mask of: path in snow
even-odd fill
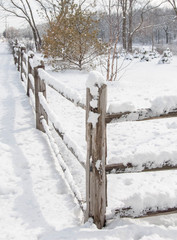
[[[14,66],[12,56],[9,52],[6,44],[0,43],[0,59],[1,61],[0,68],[0,156],[0,240],[12,240],[10,239],[27,240],[44,239],[49,232],[61,230],[67,227],[74,227],[79,223],[79,219],[77,214],[78,210],[72,196],[69,191],[67,186],[62,177],[62,172],[58,173],[54,164],[54,160],[50,153],[49,147],[43,134],[35,129],[34,116],[29,101],[25,93],[23,86],[20,81],[19,74]]]

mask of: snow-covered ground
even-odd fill
[[[90,221],[83,225],[82,218],[82,213],[79,209],[76,201],[73,197],[59,165],[49,146],[46,136],[35,129],[35,119],[29,101],[14,65],[12,57],[5,43],[0,43],[0,80],[1,84],[0,93],[0,202],[0,240],[38,240],[87,239],[124,240],[150,240],[177,239],[177,214],[143,219],[123,219],[117,218],[107,221],[107,226],[99,231]],[[114,123],[108,125],[108,163],[131,161],[137,163],[141,161],[160,161],[172,159],[176,162],[177,119],[174,118],[144,122]],[[146,208],[154,209],[158,206],[162,209],[177,206],[177,171],[170,171],[166,172],[108,175],[108,203],[107,216],[109,217],[112,209],[119,207],[127,207],[131,205],[137,213]],[[176,80],[177,64],[177,58],[174,57],[174,61],[169,65],[157,65],[155,61],[148,63],[133,62],[129,67],[119,82],[109,83],[108,90],[108,102],[117,101],[120,103],[130,102],[137,108],[151,106],[151,102],[155,97],[175,96],[177,88]],[[77,108],[54,91],[48,87],[47,98],[49,103],[55,112],[60,123],[72,140],[76,142],[84,156],[86,147],[85,138],[85,114],[84,110]],[[84,99],[85,95],[85,84],[88,74],[70,71],[63,73],[53,73],[57,79],[73,90],[77,91]],[[85,177],[84,172],[77,163],[73,156],[68,153],[62,142],[58,139],[61,155],[69,166],[75,181],[84,199],[85,197]]]
[[[129,110],[126,106],[136,110],[142,108],[152,108],[157,111],[169,108],[168,104],[174,108],[177,108],[177,85],[176,80],[177,62],[177,58],[175,55],[171,64],[158,64],[159,59],[154,59],[150,62],[140,62],[140,60],[135,60],[127,67],[125,73],[118,82],[108,82],[108,109],[110,104],[115,103],[120,106],[125,106],[124,109]],[[148,161],[155,162],[159,165],[166,161],[171,160],[172,163],[177,163],[176,144],[176,135],[174,129],[177,129],[177,122],[175,117],[171,119],[167,119],[144,122],[130,122],[109,124],[107,128],[108,136],[108,163],[131,162],[137,164]],[[85,154],[86,147],[85,136],[85,111],[74,106],[50,88],[48,90],[48,100],[50,105],[57,114],[58,118],[68,135],[72,132],[72,137]],[[85,72],[69,71],[57,73],[49,71],[49,73],[74,92],[85,102],[85,94],[86,96],[85,84],[89,74]],[[67,119],[71,119],[68,123]]]
[[[62,173],[60,168],[56,166],[45,136],[35,129],[35,122],[33,113],[23,87],[19,79],[19,75],[13,64],[12,57],[5,44],[0,44],[0,56],[1,60],[0,73],[1,90],[0,97],[0,159],[0,239],[4,240],[17,239],[44,239],[49,232],[57,231],[61,230],[67,226],[74,227],[80,223],[78,208],[69,190],[67,185],[63,179]]]

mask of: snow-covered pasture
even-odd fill
[[[108,162],[113,163],[122,162],[126,163],[131,156],[133,161],[137,163],[143,159],[151,160],[159,157],[160,161],[163,159],[168,159],[176,156],[175,148],[176,144],[176,135],[174,131],[177,125],[175,118],[171,119],[155,120],[151,122],[143,122],[115,123],[108,125]],[[121,208],[132,206],[137,213],[147,208],[156,210],[158,204],[161,209],[176,206],[176,200],[175,193],[177,190],[175,171],[162,173],[145,173],[118,175],[112,175],[108,176],[108,203],[107,216],[110,217],[111,210],[115,208]],[[125,82],[123,77],[119,83],[108,83],[108,103],[117,101],[115,109],[122,107],[122,111],[143,108],[147,108],[151,106],[158,106],[153,104],[152,100],[158,96],[165,100],[164,96],[168,97],[165,107],[169,110],[172,102],[176,103],[173,91],[176,85],[170,85],[175,81],[172,73],[167,85],[163,82],[165,71],[161,67],[160,74],[161,82],[152,75],[148,77],[147,74],[141,76],[142,83],[137,79],[135,69],[139,69],[140,65],[130,69],[135,63],[124,73],[128,76]],[[175,239],[176,234],[175,230],[176,222],[175,217],[165,218],[165,217],[139,221],[135,220],[115,220],[107,225],[112,229],[108,234],[104,231],[106,239],[117,239]],[[53,89],[47,88],[47,97],[48,103],[55,112],[58,121],[62,123],[62,127],[70,137],[72,132],[72,140],[76,142],[83,154],[86,155],[85,128],[85,111],[76,107],[61,96],[55,93]],[[66,72],[60,78],[61,72],[57,80],[69,88],[74,89],[77,97],[79,92],[80,99],[86,98],[79,87],[82,86],[85,92],[85,80],[88,73]],[[68,164],[73,177],[78,186],[83,197],[85,196],[85,179],[82,168],[76,167],[76,163],[66,149],[61,140],[57,138],[63,156]],[[156,63],[154,62],[149,66],[141,62],[143,69],[140,70],[143,72],[148,68],[155,72]],[[168,94],[165,94],[166,91],[159,91],[159,95],[157,94],[158,90],[158,80],[160,85],[168,86],[169,90]],[[146,88],[146,78],[149,78],[151,90]],[[150,93],[147,98],[142,99],[143,95],[143,90]],[[157,225],[163,225],[167,227],[172,226],[168,233],[164,228]],[[168,68],[168,71],[176,67],[175,63]],[[138,89],[139,95],[137,95],[137,89],[132,85],[138,85]],[[164,110],[161,104],[156,108]],[[96,236],[105,239],[101,233]],[[122,90],[122,100],[120,101],[120,94]],[[129,226],[126,230],[124,226]],[[87,239],[84,235],[82,239]],[[76,85],[76,82],[82,83]],[[157,98],[154,102],[158,102]],[[136,158],[140,159],[136,162]],[[78,79],[75,78],[78,74]]]

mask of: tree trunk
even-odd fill
[[[130,34],[128,38],[128,52],[132,53],[133,51],[132,45],[133,43],[132,35]]]
[[[165,35],[165,41],[167,45],[169,43],[169,39],[168,26],[165,28],[164,27]]]
[[[128,44],[127,48],[128,52],[132,52],[133,36],[133,32],[132,34],[133,30],[133,25],[132,27],[133,23],[133,0],[129,0],[129,11],[128,15],[129,13],[128,18],[129,22],[128,35]]]
[[[125,49],[126,51],[127,47],[127,0],[123,0],[119,3],[121,3],[122,12],[123,16],[122,23],[122,39],[123,49]]]
[[[123,16],[122,29],[122,39],[123,49],[125,49],[125,51],[127,47],[126,40],[126,14],[127,13],[123,12]]]

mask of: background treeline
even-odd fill
[[[133,36],[132,41],[133,45],[139,44],[144,45],[161,46],[169,44],[174,46],[174,50],[177,40],[177,25],[176,16],[174,10],[169,8],[164,8],[160,7],[150,11],[145,14],[142,25],[136,32]],[[99,19],[98,32],[98,38],[102,39],[102,41],[107,42],[109,41],[110,33],[109,18],[108,14],[101,12],[97,13],[97,19]],[[22,29],[17,29],[14,27],[8,27],[3,33],[4,37],[11,38],[26,38],[32,41],[33,37],[31,28],[29,27]],[[111,22],[114,33],[114,39],[119,33],[119,38],[118,42],[123,48],[122,27],[122,14],[117,15],[116,13],[112,13],[111,18]],[[37,26],[39,30],[41,36],[44,36],[48,27],[49,27],[48,23],[44,24],[38,24]],[[139,20],[141,16],[141,10],[137,10],[135,15],[133,17],[133,26],[137,26],[139,24]],[[126,39],[126,44],[124,44],[124,47],[127,46],[125,49],[128,50],[128,37]],[[129,32],[128,28],[128,24],[127,22],[126,31],[127,37]]]
[[[109,42],[111,37],[113,39],[113,43],[118,35],[118,40],[120,46],[128,52],[132,52],[133,46],[136,47],[136,45],[151,45],[149,46],[165,49],[167,45],[171,45],[177,54],[177,49],[176,45],[177,39],[177,22],[176,15],[173,9],[164,7],[154,7],[150,5],[149,10],[144,13],[142,18],[142,9],[136,9],[133,15],[129,16],[127,12],[126,17],[126,22],[124,27],[123,17],[122,13],[112,13],[110,17],[108,14],[103,14],[100,20],[99,31],[99,37],[105,42]],[[131,17],[131,27],[129,23]],[[112,29],[112,33],[110,33],[110,29]],[[109,36],[112,34],[114,36]]]

